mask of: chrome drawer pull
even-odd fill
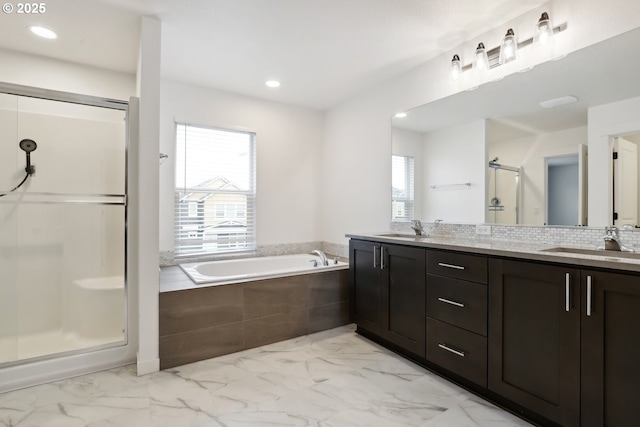
[[[457,355],[461,357],[465,357],[465,353],[464,352],[453,349],[444,344],[439,343],[438,346],[439,347],[445,350]]]
[[[463,266],[461,266],[444,263],[438,263],[439,266],[444,267],[456,269],[460,270],[464,270],[466,268]]]
[[[438,297],[438,301],[452,305],[459,307],[464,307],[465,305],[461,303]]]

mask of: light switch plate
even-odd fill
[[[491,235],[492,232],[491,227],[490,225],[476,225],[476,235]]]

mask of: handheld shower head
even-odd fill
[[[30,139],[24,139],[20,141],[19,145],[21,149],[27,153],[29,153],[36,150],[37,146],[36,142]]]
[[[19,142],[20,147],[26,154],[26,165],[25,170],[28,175],[31,175],[35,173],[35,167],[31,165],[30,154],[31,152],[36,150],[37,146],[36,142],[30,139],[24,139]]]

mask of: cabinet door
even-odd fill
[[[566,427],[579,425],[580,405],[580,343],[579,270],[529,262],[491,259],[489,266],[489,337],[488,388],[506,398]]]
[[[581,397],[582,427],[619,427],[637,425],[640,421],[640,276],[583,270],[582,275],[583,295],[582,299],[583,315],[581,323],[581,347],[582,393]]]
[[[385,245],[381,248],[383,252],[382,261],[382,329],[381,333],[382,337],[421,357],[425,357],[425,317],[426,253],[425,249],[393,245]]]
[[[380,266],[380,244],[375,244],[371,242],[352,240],[350,242],[350,256],[349,260],[350,264],[351,286],[350,294],[351,314],[351,320],[361,327],[373,333],[379,334],[380,330],[380,311],[381,307],[380,300],[381,281]]]

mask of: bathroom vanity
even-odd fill
[[[579,426],[585,427],[634,425],[640,417],[640,366],[637,362],[640,346],[640,254],[628,256],[610,251],[584,255],[579,248],[552,248],[547,244],[414,236],[389,233],[385,234],[350,234],[351,315],[359,333],[450,379],[533,422],[543,425]]]

